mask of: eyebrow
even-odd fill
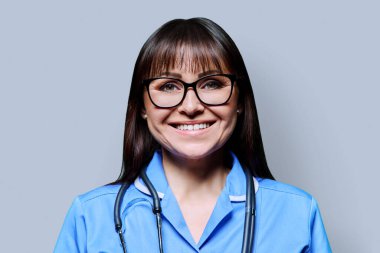
[[[212,74],[217,74],[222,73],[218,70],[209,70],[198,74],[198,78],[199,78]],[[166,72],[161,73],[160,76],[168,76],[177,78],[181,78],[182,76],[181,74],[173,72],[166,71]]]

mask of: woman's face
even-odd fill
[[[165,150],[176,156],[187,159],[197,159],[206,157],[221,148],[227,141],[233,132],[235,127],[238,114],[238,90],[236,85],[234,85],[233,92],[228,102],[219,106],[208,106],[199,101],[193,89],[189,88],[183,102],[174,108],[169,108],[165,109],[157,107],[152,103],[146,90],[144,92],[144,102],[145,108],[142,112],[143,117],[146,118],[149,130],[153,136],[161,145]],[[202,76],[203,72],[192,73],[187,70],[175,68],[169,71],[165,76],[176,78],[191,83],[197,80]],[[196,124],[208,124],[206,128],[194,130]],[[193,130],[184,130],[185,126],[189,128]],[[228,74],[228,71],[223,72]]]

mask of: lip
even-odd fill
[[[210,126],[216,122],[215,120],[196,120],[192,121],[181,121],[171,122],[168,124],[174,127],[178,125],[190,125],[206,123],[210,124]]]

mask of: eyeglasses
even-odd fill
[[[203,77],[192,83],[187,83],[179,79],[163,77],[161,77],[143,80],[143,84],[146,88],[151,102],[156,106],[162,108],[169,108],[177,106],[183,101],[187,93],[189,86],[193,89],[198,99],[204,104],[212,106],[221,105],[227,103],[231,96],[236,78],[236,76],[231,74],[214,74]]]

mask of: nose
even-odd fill
[[[195,115],[204,111],[204,106],[201,102],[196,95],[194,90],[191,88],[189,88],[184,99],[180,105],[178,106],[177,110],[181,113],[187,114],[187,115],[191,116]]]

